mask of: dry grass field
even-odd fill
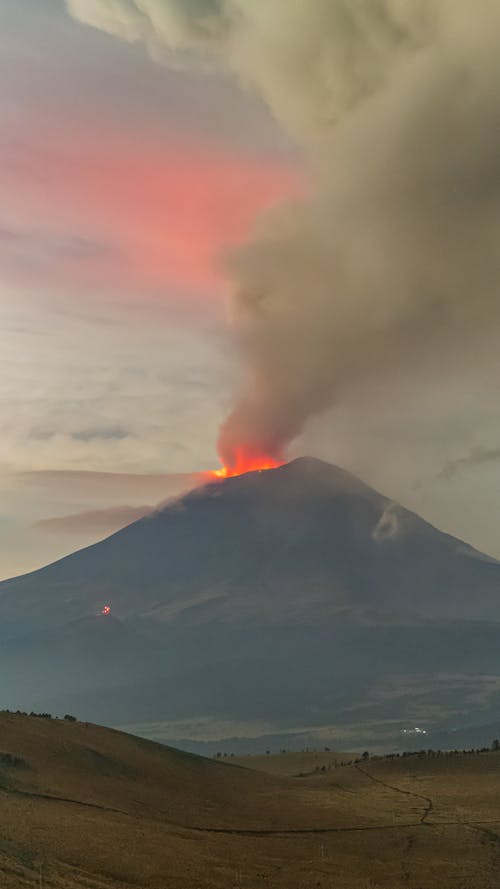
[[[191,756],[132,736],[91,725],[0,714],[0,888],[67,889],[328,889],[498,889],[500,882],[500,755],[494,753],[373,761],[355,766],[342,766],[300,777],[274,774]]]
[[[343,764],[359,757],[359,754],[351,753],[343,753],[328,751],[305,751],[303,752],[288,752],[281,754],[255,755],[231,757],[230,762],[241,766],[281,777],[304,777],[314,773],[319,770],[330,770],[339,764]]]

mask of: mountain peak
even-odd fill
[[[311,456],[300,456],[273,471],[284,474],[287,478],[294,477],[302,478],[307,483],[321,483],[331,488],[335,487],[345,490],[357,490],[374,491],[371,488],[350,472],[336,465]]]
[[[354,475],[338,466],[310,456],[301,456],[272,469],[257,470],[211,483],[203,489],[195,489],[187,495],[188,499],[208,494],[214,497],[253,491],[262,494],[269,493],[271,497],[281,496],[286,500],[302,497],[313,497],[320,494],[332,496],[349,495],[387,502],[385,498]]]

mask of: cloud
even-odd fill
[[[111,245],[104,242],[68,234],[26,229],[11,229],[0,225],[0,245],[2,249],[15,246],[22,250],[37,254],[48,254],[50,259],[60,260],[64,259],[77,260],[93,259],[97,257],[105,256],[113,252]]]
[[[96,441],[121,441],[129,437],[131,433],[128,429],[117,425],[118,426],[87,427],[73,431],[69,433],[69,438],[76,442],[86,442],[88,443]],[[51,428],[46,424],[33,426],[28,432],[28,438],[37,441],[47,441],[56,437],[60,434],[60,430],[56,428]]]
[[[449,481],[456,477],[461,471],[487,464],[500,462],[500,448],[489,449],[481,446],[479,446],[472,449],[470,453],[463,457],[447,461],[439,472],[437,478],[443,479]]]
[[[123,261],[123,257],[118,246],[104,240],[100,241],[80,235],[31,229],[27,227],[9,228],[0,226],[0,255],[2,262],[4,280],[23,281],[44,278],[59,282],[77,279],[84,280],[89,274],[100,275],[109,274],[109,269]]]
[[[425,45],[433,26],[432,3],[428,0],[413,5],[400,0],[364,0],[353,5],[351,0],[317,0],[292,4],[285,0],[274,0],[272,5],[262,0],[249,3],[244,0],[79,0],[67,0],[68,9],[77,19],[128,41],[146,43],[156,56],[157,46],[166,47],[172,52],[189,49],[207,54],[236,73],[242,81],[263,96],[279,119],[301,136],[319,133],[359,101],[382,86],[396,60]]]
[[[231,289],[231,318],[246,371],[246,381],[222,430],[219,445],[224,462],[231,464],[240,446],[279,455],[309,421],[361,383],[418,373],[423,364],[438,377],[466,364],[475,365],[480,346],[500,320],[497,280],[500,272],[500,112],[493,84],[500,80],[500,60],[494,38],[500,26],[500,7],[492,0],[481,0],[473,6],[450,0],[409,3],[404,0],[329,0],[291,4],[286,0],[212,0],[69,0],[68,9],[81,20],[128,40],[211,55],[259,95],[307,153],[313,188],[311,198],[287,203],[263,215],[246,244],[231,252],[227,265]]]
[[[150,498],[153,503],[158,503],[170,497],[198,486],[206,482],[206,474],[202,472],[196,473],[149,473],[98,472],[92,471],[64,470],[42,470],[36,471],[19,472],[16,476],[20,483],[31,488],[35,487],[55,491],[63,490],[65,494],[77,499],[85,495],[103,500],[111,500],[127,510],[132,507],[126,504],[126,499]],[[132,508],[148,509],[140,504],[133,504]]]
[[[83,535],[100,536],[110,534],[142,518],[152,512],[155,507],[149,506],[128,506],[124,505],[97,510],[92,510],[64,516],[39,520],[34,524],[34,528],[53,534],[75,535],[82,539]]]
[[[120,426],[110,426],[106,427],[93,427],[85,428],[72,432],[71,436],[74,440],[79,441],[87,442],[95,440],[122,440],[127,438],[130,434],[129,430]]]

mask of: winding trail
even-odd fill
[[[491,851],[490,870],[491,876],[500,881],[500,834],[475,822],[468,821],[466,826],[480,835],[482,844],[489,845]],[[500,829],[500,821],[495,825]]]
[[[128,816],[131,814],[122,810],[76,799],[41,793],[10,788],[9,790],[3,789],[1,792],[11,795],[33,799],[38,799],[51,802],[58,802],[67,803],[75,805]]]
[[[358,826],[326,827],[322,828],[295,828],[255,829],[233,828],[212,828],[175,824],[176,827],[197,832],[232,835],[255,837],[271,837],[276,836],[283,837],[291,835],[308,835],[335,834],[357,832],[392,831],[414,829],[424,827],[434,827],[438,828],[449,827],[470,827],[480,830],[484,829],[480,825],[500,825],[500,819],[492,821],[463,822],[459,820],[441,821],[437,823],[428,825],[421,821],[405,823]]]
[[[425,824],[428,818],[433,811],[434,807],[432,799],[423,795],[399,787],[388,783],[376,777],[356,764],[355,768],[372,781],[386,788],[407,796],[415,798],[425,802],[425,806],[424,811],[420,819],[420,824]]]

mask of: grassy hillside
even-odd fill
[[[337,766],[351,761],[358,758],[360,754],[326,751],[292,752],[264,755],[251,755],[231,758],[231,762],[241,766],[272,775],[283,777],[305,777],[320,772],[329,771]]]
[[[45,887],[57,889],[305,889],[401,889],[497,889],[500,857],[500,756],[496,754],[377,761],[355,766],[334,767],[301,778],[283,777],[191,756],[132,736],[91,725],[0,714],[0,887]]]

